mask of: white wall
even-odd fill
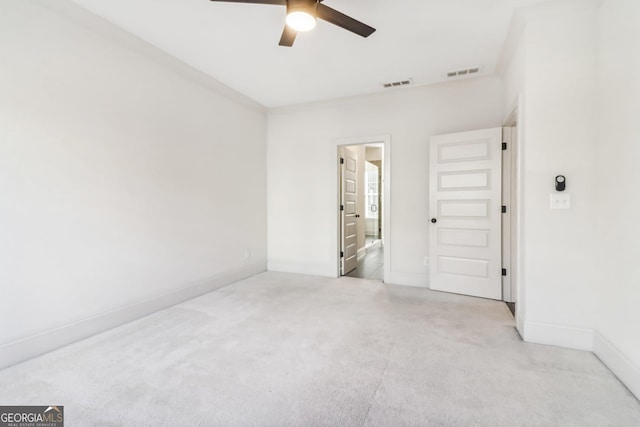
[[[266,113],[262,108],[66,1],[0,1],[0,286],[0,367],[197,294],[266,268],[266,193],[265,189]],[[47,340],[47,332],[58,334],[55,339]],[[246,249],[251,250],[251,260],[244,259]]]
[[[640,40],[640,3],[636,0],[612,0],[604,2],[601,8],[599,49],[600,67],[599,113],[600,117],[600,144],[598,152],[598,196],[599,202],[598,217],[600,249],[597,254],[602,273],[600,277],[601,282],[598,290],[599,312],[597,325],[596,352],[628,386],[636,395],[640,396],[640,299],[640,195],[638,188],[640,177],[640,52],[636,43]]]
[[[489,77],[433,86],[403,89],[381,94],[273,110],[269,112],[267,152],[268,176],[268,268],[273,270],[332,276],[336,276],[337,230],[337,190],[336,139],[391,134],[390,170],[391,174],[391,191],[385,201],[390,201],[390,241],[384,244],[392,250],[391,261],[392,283],[427,285],[428,271],[422,260],[428,254],[428,147],[430,135],[500,126],[502,97],[500,79]],[[308,224],[316,225],[310,232]]]
[[[544,11],[534,8],[518,39],[518,43],[505,69],[505,116],[511,113],[512,106],[520,99],[521,211],[521,246],[523,261],[519,278],[519,325],[526,340],[586,349],[592,348],[592,331],[595,321],[596,295],[598,266],[595,262],[597,205],[595,168],[597,143],[597,113],[596,109],[597,81],[597,8],[595,3],[583,2],[581,7],[553,9],[557,4]],[[549,195],[554,192],[554,177],[560,174],[567,176],[567,192],[571,195],[571,210],[550,210]]]
[[[380,147],[371,147],[367,146],[365,152],[366,150],[366,160],[370,162],[378,161],[382,161],[382,148]]]
[[[518,321],[524,340],[594,351],[635,394],[640,396],[640,338],[636,325],[640,323],[640,270],[637,259],[640,254],[640,200],[636,186],[640,181],[640,121],[640,53],[633,42],[640,39],[640,3],[634,0],[580,1],[567,0],[525,9],[516,17],[502,70],[505,84],[505,116],[519,99],[522,154],[521,160],[523,212],[521,226],[525,262],[518,297],[522,307]],[[552,192],[553,176],[565,174],[572,207],[566,211],[549,210],[548,193]]]
[[[596,183],[594,172],[597,140],[597,118],[595,105],[597,65],[596,9],[556,16],[530,23],[527,28],[526,133],[523,149],[524,167],[523,205],[524,209],[524,281],[527,291],[525,335],[533,339],[539,334],[557,333],[563,342],[571,338],[577,347],[590,348],[588,329],[594,327],[595,297],[598,269],[594,253],[597,243],[595,235],[597,197],[594,190]],[[549,194],[554,192],[554,177],[559,174],[566,175],[567,191],[571,196],[571,210],[550,210]]]
[[[526,105],[525,87],[526,69],[525,55],[527,34],[523,31],[522,22],[517,13],[513,19],[509,34],[502,53],[501,63],[498,69],[502,77],[504,98],[503,113],[506,126],[516,126],[516,141],[512,141],[509,154],[512,158],[510,171],[512,192],[510,195],[511,213],[510,219],[512,223],[510,228],[511,238],[511,251],[509,261],[509,267],[511,271],[511,283],[516,283],[515,295],[510,296],[515,299],[516,308],[515,312],[516,326],[522,336],[523,335],[526,312],[526,298],[527,290],[524,286],[524,238],[523,234],[524,212],[523,206],[524,170],[524,164],[522,158],[522,148],[525,138],[526,123],[523,119]]]

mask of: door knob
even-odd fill
[[[430,222],[435,224],[437,221],[437,219],[436,218],[432,218],[431,220],[432,221]]]

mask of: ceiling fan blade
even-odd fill
[[[209,1],[221,2],[242,3],[260,4],[279,5],[286,5],[286,0],[211,0]]]
[[[279,44],[280,46],[291,47],[293,44],[297,34],[297,32],[289,27],[288,25],[285,25]]]
[[[339,12],[321,3],[318,3],[317,8],[317,17],[354,33],[364,37],[370,36],[376,29]]]

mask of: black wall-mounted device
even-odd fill
[[[555,177],[555,189],[560,192],[565,190],[566,186],[566,180],[565,176],[561,175],[559,175]]]

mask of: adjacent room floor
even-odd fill
[[[384,276],[384,248],[379,240],[373,242],[367,247],[366,254],[362,259],[358,261],[357,267],[346,275],[347,277],[363,278],[382,281]]]
[[[419,289],[386,285],[376,281],[349,278],[333,279],[276,273],[264,273],[0,372],[0,404],[63,404],[68,426],[448,426],[512,426],[516,425],[599,426],[640,426],[640,403],[592,353],[523,343],[514,329],[513,319],[504,303]]]

